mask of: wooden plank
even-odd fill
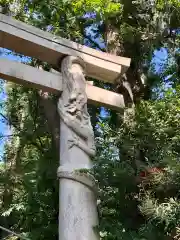
[[[62,77],[61,73],[53,73],[41,70],[18,62],[12,61],[6,59],[0,58],[0,78],[16,83],[25,85],[46,91],[57,94],[61,94],[59,93],[62,92]],[[118,94],[93,86],[92,83],[87,81],[86,90],[88,98],[88,102],[95,105],[102,106],[120,111],[125,107],[123,95]]]
[[[130,59],[112,55],[95,50],[90,48],[62,38],[56,36],[50,33],[46,32],[34,27],[13,19],[13,18],[0,14],[0,47],[10,49],[27,56],[34,57],[53,65],[58,65],[61,58],[66,55],[79,56],[85,61],[87,69],[87,76],[91,77],[107,82],[113,83],[115,79],[126,71],[130,64]]]

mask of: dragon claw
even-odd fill
[[[69,139],[68,141],[68,145],[69,149],[73,147],[74,145],[78,145],[78,139],[75,135],[73,138],[74,139]]]
[[[71,149],[75,144],[74,140],[72,139],[73,140],[68,140],[68,148]]]

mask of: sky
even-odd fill
[[[167,56],[167,50],[164,48],[159,49],[161,50],[156,50],[154,53],[154,59],[152,61],[155,65],[155,69],[158,73],[159,72],[161,64],[166,60]]]

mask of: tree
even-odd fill
[[[100,204],[100,229],[103,239],[148,239],[167,239],[169,234],[173,240],[178,233],[179,219],[178,188],[179,166],[176,160],[178,156],[179,124],[177,120],[179,112],[179,91],[177,85],[178,70],[175,63],[167,65],[160,75],[155,74],[151,60],[155,49],[166,47],[172,57],[179,42],[178,38],[174,39],[172,34],[167,34],[167,30],[177,29],[179,22],[179,1],[172,0],[162,1],[150,1],[139,0],[135,1],[83,0],[63,1],[59,0],[31,1],[17,1],[13,0],[2,2],[3,12],[13,15],[15,18],[45,30],[80,43],[86,42],[93,47],[115,54],[131,58],[132,62],[127,74],[117,80],[115,86],[101,84],[101,87],[107,87],[123,94],[128,107],[135,103],[134,112],[126,115],[126,119],[117,118],[117,113],[109,111],[106,120],[99,115],[99,109],[90,108],[92,120],[95,129],[98,151],[94,164],[94,175],[99,182],[101,203]],[[23,233],[31,239],[42,239],[57,238],[58,201],[58,184],[55,177],[58,164],[58,126],[59,118],[56,112],[56,101],[57,97],[12,84],[8,84],[7,89],[8,98],[5,117],[12,128],[13,136],[7,144],[4,155],[2,192],[1,213],[5,227]],[[165,92],[163,100],[153,96],[153,90],[163,84],[165,79],[170,73],[174,73],[173,78],[177,93]],[[35,59],[30,59],[30,64],[48,70],[52,67]],[[93,33],[89,35],[86,30],[87,26],[92,28]],[[152,168],[157,170],[152,175]],[[12,4],[16,5],[15,12]]]
[[[171,93],[167,92],[165,98],[151,102],[141,102],[136,108],[136,113],[134,119],[135,124],[131,124],[123,123],[120,127],[118,132],[114,132],[107,124],[101,124],[101,135],[98,140],[100,148],[99,155],[97,157],[98,164],[95,168],[95,173],[96,177],[99,181],[101,190],[101,206],[102,228],[107,235],[107,239],[177,239],[172,237],[172,235],[178,235],[179,215],[179,196],[178,192],[179,186],[179,164],[178,160],[179,152],[179,89],[177,93]],[[120,153],[120,160],[116,148]],[[170,234],[171,238],[168,238]]]

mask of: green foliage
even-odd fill
[[[75,13],[81,16],[84,14],[86,14],[88,12],[94,12],[96,13],[96,17],[98,18],[106,21],[110,16],[113,16],[122,11],[122,8],[120,3],[115,3],[114,1],[108,0],[95,0],[93,1],[89,0],[83,1],[85,0],[72,0],[74,1],[70,1],[72,6]]]
[[[167,7],[167,5],[172,6],[176,7],[174,8],[179,8],[180,6],[180,4],[178,0],[165,0],[167,1],[160,0],[156,0],[156,3],[158,8],[163,9],[165,7]]]
[[[134,65],[133,72],[131,79],[135,76],[138,82],[138,74],[143,72],[147,79],[151,94],[147,97],[148,101],[139,101],[132,112],[124,119],[116,117],[116,125],[114,112],[109,112],[109,118],[101,119],[98,110],[90,108],[91,116],[96,137],[97,155],[94,161],[93,173],[99,184],[99,197],[101,201],[99,206],[100,225],[98,229],[103,240],[141,240],[172,239],[178,239],[179,233],[179,212],[180,166],[179,162],[180,146],[180,120],[180,90],[178,86],[178,70],[175,62],[165,64],[160,75],[154,75],[153,67],[151,62],[154,50],[164,46],[168,48],[170,58],[175,47],[180,43],[178,38],[173,42],[163,38],[162,33],[165,27],[176,27],[179,23],[179,1],[153,1],[149,0],[123,1],[104,1],[58,0],[24,1],[1,1],[1,6],[5,3],[12,12],[14,17],[35,26],[80,43],[87,39],[94,46],[100,48],[99,44],[90,36],[86,34],[85,27],[94,27],[93,34],[103,40],[107,48],[111,50],[118,48],[116,53],[131,58]],[[0,166],[0,206],[1,221],[4,226],[18,232],[24,233],[29,239],[57,239],[58,217],[58,183],[56,176],[59,158],[57,149],[46,113],[47,108],[43,108],[41,92],[12,84],[7,84],[7,90],[8,98],[4,110],[5,117],[11,127],[12,135],[5,147],[3,162]],[[173,89],[162,92],[163,79],[173,72],[175,85]],[[150,175],[142,179],[140,174],[156,167],[164,170]],[[30,64],[34,66],[41,65],[48,70],[52,67],[31,58]],[[162,97],[157,96],[157,91],[155,97],[149,101],[154,86],[160,90]],[[48,95],[48,100],[55,106],[57,97]],[[85,14],[91,12],[97,13],[95,17],[84,18]],[[113,31],[116,37],[112,39],[107,38]],[[12,8],[14,3],[18,4],[15,12]],[[108,86],[100,83],[101,88]],[[137,84],[135,88],[142,87]],[[3,233],[2,237],[6,237]]]
[[[164,99],[154,101],[142,102],[135,107],[135,116],[130,114],[128,118],[120,127],[118,131],[111,129],[108,123],[100,123],[101,133],[97,140],[97,144],[99,151],[96,161],[95,171],[95,175],[98,180],[100,185],[101,211],[101,230],[105,235],[104,239],[168,239],[168,236],[174,236],[174,231],[177,236],[177,229],[179,225],[180,218],[179,191],[180,187],[179,182],[180,171],[179,156],[180,152],[179,143],[180,128],[179,123],[180,110],[179,89],[177,88],[175,93],[166,90]],[[142,179],[140,178],[142,172],[155,167],[164,170],[150,175]],[[138,228],[139,234],[136,233]]]

